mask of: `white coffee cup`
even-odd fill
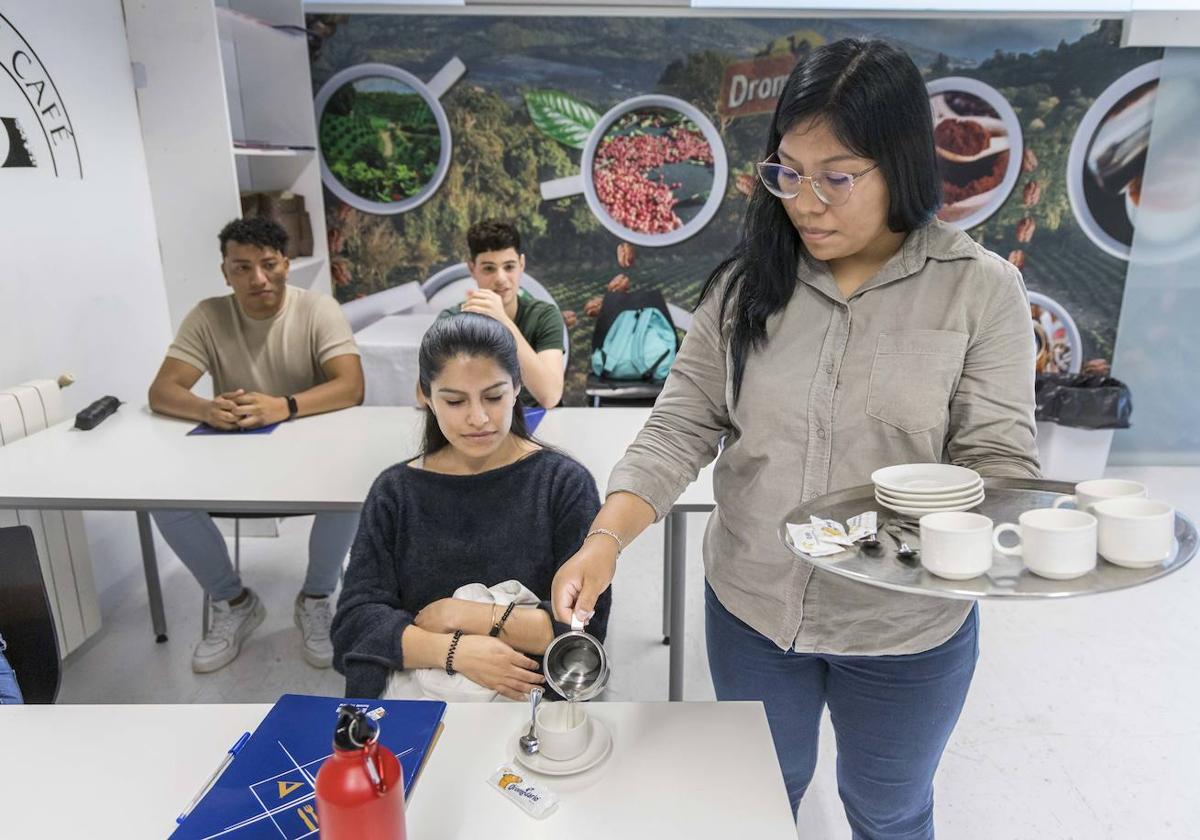
[[[1126,497],[1135,497],[1146,498],[1148,494],[1146,486],[1136,481],[1116,479],[1097,479],[1079,483],[1075,487],[1075,495],[1057,497],[1051,505],[1056,509],[1072,502],[1079,511],[1091,512],[1092,506],[1107,499]]]
[[[1034,573],[1050,579],[1063,580],[1079,577],[1093,570],[1097,561],[1097,518],[1091,514],[1078,510],[1046,508],[1027,511],[1018,517],[1019,524],[1005,523],[996,527],[993,534],[994,549],[1005,555],[1022,557],[1025,566]],[[1019,545],[1012,547],[1002,546],[1000,536],[1007,532],[1016,533],[1020,539]]]
[[[984,515],[967,512],[941,512],[923,515],[919,520],[921,545],[920,558],[922,566],[933,575],[952,580],[965,580],[981,575],[990,569],[993,557],[993,521]]]
[[[1114,564],[1131,568],[1148,568],[1159,564],[1170,557],[1174,549],[1175,511],[1169,504],[1142,498],[1130,497],[1109,499],[1096,504],[1091,510],[1098,520],[1098,551],[1103,558]]]
[[[591,738],[591,720],[580,703],[560,702],[544,702],[538,707],[536,733],[539,743],[539,753],[549,759],[563,761],[574,759],[584,752]]]

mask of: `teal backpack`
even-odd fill
[[[593,372],[597,377],[619,380],[663,381],[666,377],[676,356],[676,337],[673,326],[656,306],[620,311],[605,336],[602,345],[593,351],[591,362]]]

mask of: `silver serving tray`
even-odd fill
[[[876,502],[874,485],[864,485],[821,496],[795,508],[781,524],[779,533],[785,546],[802,560],[827,571],[882,588],[911,593],[957,599],[1003,598],[1008,599],[1046,599],[1103,593],[1137,586],[1163,577],[1185,566],[1197,551],[1197,529],[1188,517],[1176,512],[1176,542],[1174,554],[1162,564],[1144,569],[1131,569],[1114,565],[1098,557],[1096,569],[1071,581],[1042,578],[1024,568],[1021,558],[994,553],[992,568],[984,575],[961,581],[943,579],[926,572],[918,560],[902,560],[896,556],[897,540],[883,529],[891,522],[913,522]],[[815,559],[798,551],[792,543],[787,525],[808,523],[813,515],[845,523],[850,517],[872,510],[877,511],[880,548],[870,552],[857,545],[839,554]],[[1019,515],[1027,510],[1049,507],[1057,496],[1074,494],[1074,484],[1038,479],[985,478],[986,499],[972,510],[990,517],[995,523],[1016,522]],[[908,533],[900,537],[911,544],[920,542]]]

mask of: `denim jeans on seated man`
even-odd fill
[[[13,704],[20,704],[24,702],[15,674],[4,655],[6,644],[2,636],[0,636],[0,705]]]
[[[240,575],[234,568],[224,538],[209,514],[191,510],[160,510],[151,514],[164,539],[201,585],[212,601],[210,631],[197,646],[193,655],[193,670],[199,674],[215,671],[232,661],[239,654],[242,643],[265,617],[265,610],[257,594],[243,584]],[[326,512],[316,514],[309,539],[309,554],[306,576],[294,608],[294,621],[301,632],[303,659],[315,668],[329,668],[332,661],[332,644],[328,633],[333,611],[329,600],[340,579],[342,567],[357,530],[359,516],[357,512]]]

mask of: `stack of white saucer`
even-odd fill
[[[974,508],[984,501],[985,493],[982,478],[974,470],[947,464],[922,463],[891,466],[875,471],[871,477],[875,487],[875,498],[879,504],[904,516],[918,519],[928,513],[965,511]]]

